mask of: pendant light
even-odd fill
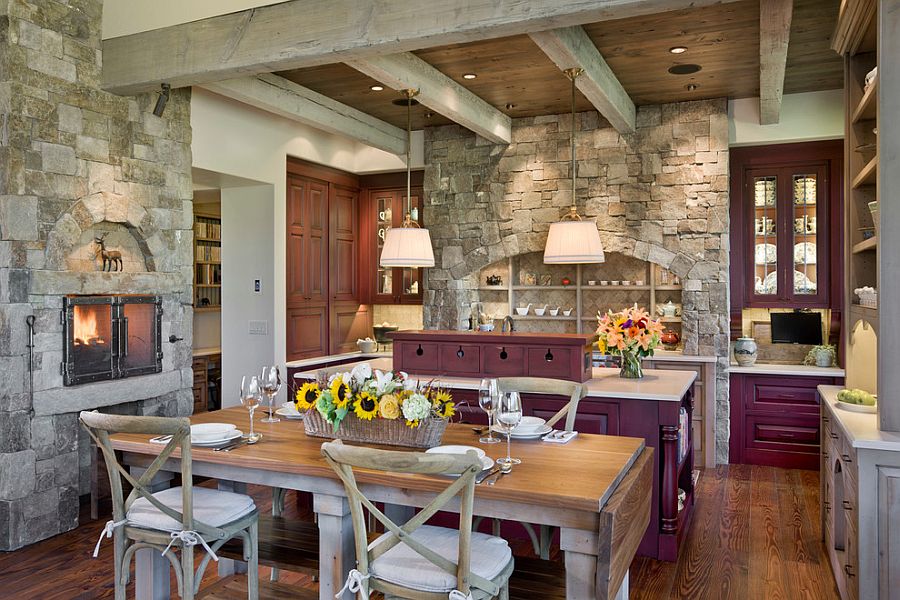
[[[575,139],[576,131],[575,94],[575,80],[582,73],[582,69],[569,68],[564,71],[571,82],[571,100],[572,104],[571,123],[571,160],[572,198],[569,212],[558,222],[550,225],[543,260],[545,264],[580,264],[605,262],[605,256],[596,223],[592,220],[582,220],[576,209],[576,154]]]
[[[411,109],[417,90],[408,89],[403,91],[406,97],[404,101],[407,107],[407,140],[406,169],[407,181],[406,200],[407,204],[404,219],[400,227],[393,227],[387,230],[380,259],[380,267],[433,267],[435,263],[429,231],[420,227],[418,223],[411,218],[411,165],[410,158],[411,136]]]

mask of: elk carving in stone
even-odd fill
[[[95,255],[101,257],[103,261],[102,271],[122,271],[122,256],[120,251],[114,250],[106,250],[104,240],[106,233],[101,236],[93,238],[96,246]]]

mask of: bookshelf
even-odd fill
[[[201,312],[221,311],[221,218],[216,215],[202,214],[196,213],[194,219],[194,294],[193,299],[195,311]]]

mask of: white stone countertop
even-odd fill
[[[286,368],[301,368],[312,365],[323,364],[354,358],[358,358],[359,360],[392,357],[392,352],[390,351],[367,353],[363,353],[359,351],[332,355],[323,356],[286,362]]]
[[[644,358],[641,360],[650,361],[683,362],[700,363],[714,363],[718,360],[716,356],[706,355],[687,355],[680,351],[661,350],[657,349],[653,357]]]
[[[827,368],[805,365],[770,364],[762,363],[758,363],[751,366],[741,366],[731,362],[729,373],[734,374],[777,375],[796,376],[819,377],[845,377],[845,370],[838,367],[831,367]]]
[[[854,448],[873,450],[900,451],[900,433],[879,431],[878,415],[873,413],[860,413],[848,411],[836,406],[837,394],[842,388],[838,386],[829,386],[819,385],[818,390],[823,398],[825,407],[832,416]]]
[[[680,401],[698,376],[694,371],[662,370],[644,369],[645,378],[639,380],[623,379],[618,376],[619,369],[594,367],[593,378],[586,383],[588,397],[633,399],[657,401]],[[441,385],[451,388],[478,390],[481,381],[480,377],[418,376],[411,374],[410,378],[414,381],[425,383],[437,378]],[[357,364],[367,361],[373,369],[385,371],[392,370],[392,360],[388,358],[376,358],[323,369],[329,374],[336,372],[349,371]],[[316,378],[316,371],[297,372],[294,377],[300,379]]]

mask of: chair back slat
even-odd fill
[[[549,394],[570,397],[569,402],[549,419],[546,424],[552,427],[564,417],[566,418],[565,431],[574,431],[579,402],[586,396],[587,389],[584,384],[565,380],[531,377],[508,377],[506,378],[498,378],[498,388],[501,393],[511,392]]]
[[[471,534],[475,476],[481,469],[481,462],[473,451],[463,455],[454,455],[391,451],[343,445],[340,440],[322,444],[322,454],[344,484],[349,500],[357,552],[357,570],[366,575],[371,562],[401,542],[439,568],[457,576],[457,589],[466,594],[472,585],[495,596],[500,591],[497,585],[472,573],[470,569]],[[353,467],[386,472],[412,474],[459,474],[458,478],[402,526],[391,520],[359,490],[353,471]],[[458,555],[455,563],[441,556],[412,537],[413,532],[458,495],[460,496],[460,531]],[[363,507],[368,510],[390,535],[376,544],[368,545]]]
[[[222,530],[193,520],[190,420],[185,418],[149,417],[113,415],[84,411],[79,416],[80,421],[103,454],[107,467],[112,493],[114,520],[121,521],[138,498],[144,498],[159,511],[182,524],[182,529],[215,535],[221,534]],[[135,478],[119,461],[108,436],[117,433],[132,433],[173,436],[139,477]],[[182,512],[177,511],[159,501],[149,488],[153,479],[177,448],[181,453],[182,499]],[[132,486],[131,492],[124,498],[122,478]]]

